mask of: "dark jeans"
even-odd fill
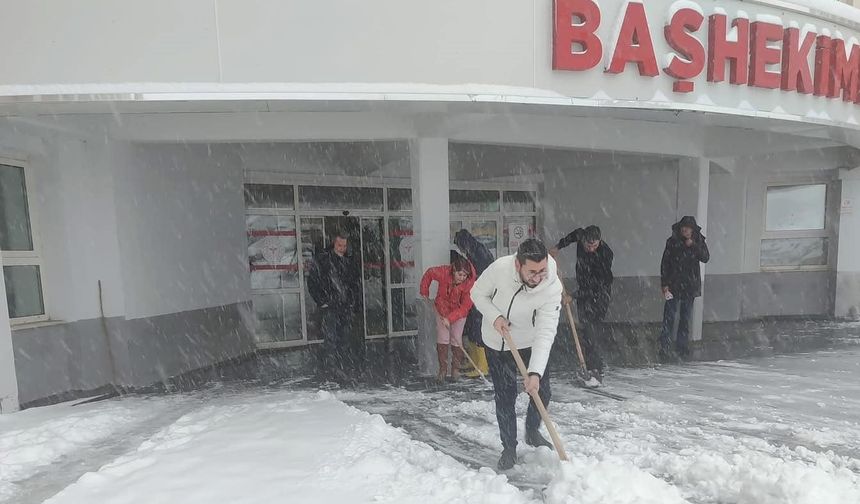
[[[516,363],[510,351],[497,351],[486,346],[485,350],[488,362],[489,371],[493,382],[496,408],[496,414],[500,431],[500,437],[504,448],[515,448],[517,444],[517,429],[515,405],[518,392],[522,386],[522,377],[517,368]],[[526,432],[540,428],[541,418],[533,400],[530,400],[526,418]],[[540,379],[540,386],[539,395],[545,406],[549,406],[551,395],[549,367]],[[531,354],[531,348],[520,349],[520,354],[527,367]]]
[[[329,308],[322,310],[322,319],[321,330],[323,334],[323,374],[332,377],[339,377],[350,376],[355,379],[364,370],[365,354],[364,340],[354,333],[354,321],[356,317],[355,313],[349,309]]]
[[[677,334],[676,345],[676,349],[679,355],[685,356],[689,355],[689,337],[690,323],[694,298],[673,298],[665,302],[662,329],[660,340],[661,351],[664,353],[669,353],[671,346],[672,333],[674,328],[676,310],[680,312],[680,316]]]
[[[602,320],[605,315],[605,309],[600,311],[599,307],[592,305],[590,301],[586,300],[577,300],[577,316],[580,323],[580,329],[579,334],[587,369],[592,370],[603,371],[604,363],[597,343],[602,325]]]

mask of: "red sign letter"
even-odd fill
[[[705,51],[700,41],[690,33],[699,30],[704,20],[703,15],[693,9],[683,8],[676,12],[668,25],[664,26],[664,35],[667,42],[678,55],[673,56],[670,63],[664,70],[670,76],[677,79],[692,79],[702,72],[705,62]]]
[[[751,24],[750,70],[750,78],[749,85],[770,89],[777,89],[780,85],[781,73],[767,71],[767,65],[779,64],[781,60],[781,54],[780,49],[768,46],[768,42],[782,41],[784,34],[782,26],[770,23],[757,21]]]
[[[832,79],[828,95],[830,97],[838,97],[841,90],[843,101],[858,102],[858,91],[860,91],[860,47],[852,44],[849,57],[846,48],[846,41],[839,39],[832,40],[832,53],[833,57],[832,68]]]
[[[833,78],[831,73],[832,53],[832,39],[824,35],[819,35],[816,40],[815,66],[814,87],[814,95],[819,96],[828,96]]]
[[[640,75],[654,77],[659,73],[651,37],[643,4],[630,2],[625,13],[610,65],[606,71],[613,74],[621,73],[628,62],[636,62],[639,70]]]
[[[813,90],[813,83],[809,65],[809,55],[817,35],[813,32],[808,32],[801,45],[799,41],[800,30],[796,28],[789,28],[784,31],[782,62],[782,76],[781,89],[787,91],[795,91],[809,95]]]
[[[735,84],[746,84],[748,79],[749,25],[749,19],[735,19],[732,24],[737,30],[737,41],[727,41],[727,19],[725,15],[719,14],[714,14],[709,17],[709,29],[708,82],[722,82],[725,78],[725,66],[726,60],[730,60],[730,83]]]
[[[555,0],[555,18],[553,43],[554,47],[553,58],[553,69],[578,71],[591,69],[597,65],[602,58],[602,43],[595,33],[600,23],[600,11],[598,5],[591,0]],[[581,20],[581,24],[574,24],[573,19],[574,15]],[[583,50],[574,51],[574,44],[578,44]]]

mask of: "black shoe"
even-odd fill
[[[543,446],[547,447],[552,450],[553,446],[550,442],[543,437],[539,431],[536,429],[534,430],[526,432],[525,441],[528,445],[535,447],[539,447]]]
[[[498,470],[503,471],[509,470],[514,467],[517,461],[517,457],[516,448],[505,448],[502,453],[497,465]]]

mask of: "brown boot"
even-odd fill
[[[463,355],[463,348],[455,346],[452,346],[452,369],[451,376],[453,380],[457,380],[460,376],[460,369],[462,361]]]
[[[439,371],[437,375],[437,380],[441,382],[444,381],[447,375],[448,347],[450,345],[442,344],[437,344],[437,352],[439,364]]]

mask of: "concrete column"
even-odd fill
[[[685,215],[694,215],[702,230],[702,234],[707,236],[708,207],[710,176],[710,159],[699,157],[701,158],[685,158],[681,160],[679,168],[677,219]],[[703,296],[695,300],[692,317],[690,335],[692,341],[699,341],[702,337],[703,313]],[[701,264],[702,281],[704,286],[706,265]]]
[[[9,413],[19,410],[17,379],[12,342],[12,335],[9,318],[6,294],[5,280],[4,276],[0,274],[0,413]],[[2,258],[0,258],[0,267],[2,267]]]
[[[860,167],[848,170],[844,169],[840,170],[841,188],[841,199],[838,236],[838,247],[835,304],[835,316],[839,318],[860,319],[860,208],[856,208],[860,203]]]
[[[415,261],[417,270],[422,274],[428,267],[448,263],[450,259],[451,237],[450,239],[448,142],[448,138],[420,138],[410,142],[411,168],[411,179],[413,200],[414,228],[416,239]],[[423,375],[435,375],[438,371],[438,362],[436,357],[435,314],[432,306],[418,299],[419,324],[416,350],[419,366],[419,372]]]

